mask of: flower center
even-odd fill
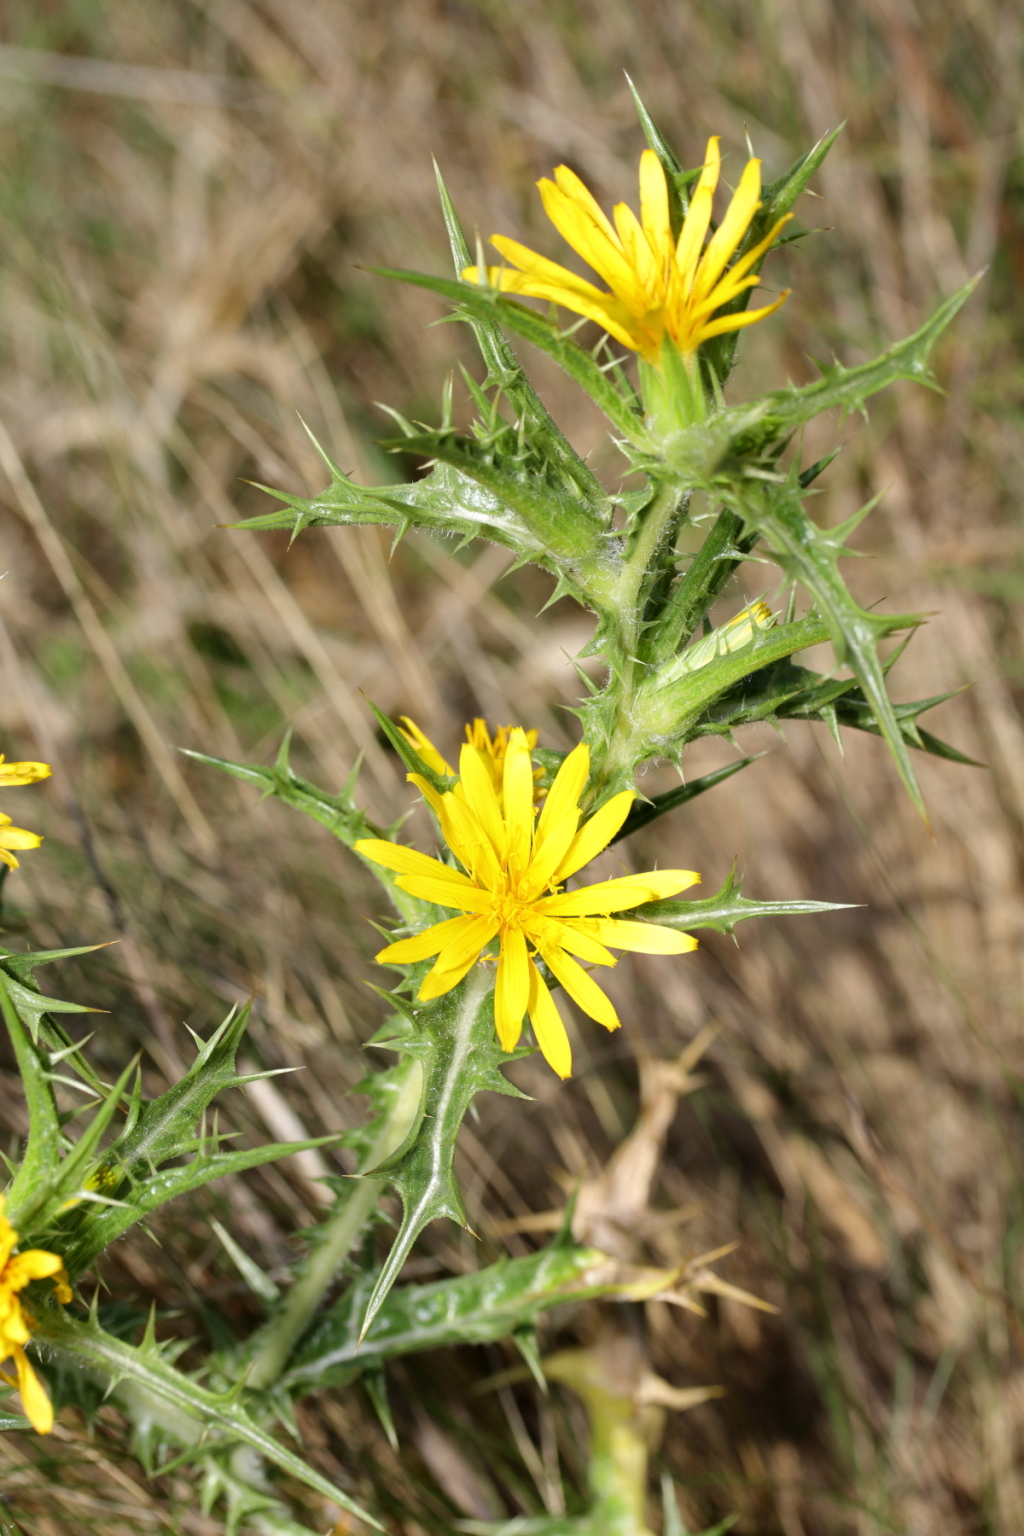
[[[492,917],[500,923],[502,932],[522,928],[533,904],[519,897],[515,889],[496,894],[491,910]]]

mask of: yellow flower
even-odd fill
[[[602,851],[620,828],[635,797],[631,790],[615,796],[580,826],[580,800],[589,772],[589,748],[582,743],[569,753],[558,772],[538,818],[533,803],[533,775],[528,738],[521,728],[509,731],[502,769],[502,804],[480,752],[467,742],[460,755],[460,793],[437,794],[420,776],[411,776],[436,812],[447,843],[466,872],[403,846],[381,840],[362,840],[354,846],[365,857],[399,873],[398,886],[414,896],[463,913],[386,947],[376,957],[380,963],[410,964],[437,956],[417,995],[424,1001],[439,997],[456,986],[496,938],[499,944],[494,1017],[502,1048],[511,1052],[520,1037],[524,1014],[528,1012],[539,1046],[550,1065],[563,1078],[571,1072],[571,1053],[564,1026],[533,956],[539,956],[565,990],[587,1014],[611,1030],[620,1024],[612,1003],[573,956],[592,964],[615,965],[607,946],[647,953],[681,954],[697,947],[691,936],[642,922],[613,919],[608,914],[674,895],[700,880],[693,871],[671,870],[626,876],[565,892],[561,885]]]
[[[16,1381],[0,1370],[0,1378],[19,1389],[25,1414],[38,1433],[47,1434],[53,1429],[53,1410],[47,1395],[26,1356],[24,1347],[31,1338],[31,1320],[21,1306],[16,1294],[35,1279],[54,1278],[57,1298],[62,1303],[71,1302],[72,1295],[61,1258],[56,1254],[43,1250],[31,1250],[14,1255],[19,1236],[3,1213],[4,1197],[0,1194],[0,1361],[13,1358],[17,1372]]]
[[[31,784],[51,776],[52,770],[48,764],[32,761],[6,762],[4,755],[0,753],[0,788],[20,786]]]
[[[15,849],[25,850],[39,847],[43,840],[40,835],[12,825],[12,818],[0,812],[0,861],[12,868],[19,868],[19,861],[10,850]]]
[[[11,817],[0,813],[0,862],[12,868],[19,868],[19,862],[10,850],[17,849],[32,849],[41,845],[42,837],[29,831],[13,826]],[[0,753],[0,789],[31,784],[50,776],[52,771],[48,764],[32,761],[6,762],[4,755]]]
[[[704,165],[677,240],[672,236],[666,175],[654,151],[644,150],[640,163],[640,221],[626,203],[613,209],[614,226],[579,177],[564,164],[538,183],[546,214],[570,246],[600,275],[611,291],[607,292],[508,237],[493,235],[490,241],[513,267],[487,267],[485,280],[501,291],[549,300],[596,322],[622,344],[657,365],[666,333],[684,357],[692,357],[704,340],[754,324],[780,307],[790,290],[760,309],[715,316],[715,312],[760,281],[750,270],[762,259],[791,215],[785,215],[760,242],[729,267],[728,262],[743,241],[761,200],[760,159],[749,159],[722,222],[705,246],[720,169],[719,139],[710,138]],[[478,266],[461,272],[465,281],[483,281]]]
[[[491,738],[485,719],[477,717],[465,726],[466,742],[477,751],[484,766],[490,775],[500,804],[502,795],[503,768],[511,726],[499,726]],[[434,772],[451,777],[456,776],[456,772],[417,724],[408,717],[401,716],[402,734]],[[537,745],[538,733],[536,728],[525,732],[527,744],[531,750]],[[546,792],[538,787],[534,791],[534,800],[539,801]],[[542,777],[543,770],[535,769],[532,774],[535,782]],[[454,792],[460,794],[461,784]]]

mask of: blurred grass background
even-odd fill
[[[290,723],[298,770],[334,789],[363,751],[362,794],[389,821],[410,802],[396,763],[372,732],[361,689],[390,713],[410,712],[450,751],[473,714],[537,725],[547,745],[568,746],[584,617],[564,600],[537,619],[549,583],[488,546],[460,553],[412,534],[389,563],[387,538],[370,529],[307,533],[294,545],[217,526],[268,506],[253,480],[309,492],[324,481],[299,414],[347,471],[372,482],[416,472],[374,447],[389,426],[374,401],[432,418],[453,357],[474,366],[470,344],[428,295],[374,278],[369,264],[448,270],[429,154],[438,158],[468,230],[505,231],[559,258],[532,183],[565,160],[609,203],[633,199],[641,140],[623,70],[689,164],[717,131],[736,175],[747,129],[770,178],[840,119],[848,125],[801,216],[827,229],[774,258],[768,281],[795,289],[782,314],[750,334],[731,398],[813,373],[807,355],[856,361],[907,332],[973,270],[988,274],[937,359],[945,395],[899,386],[862,422],[819,427],[805,457],[844,442],[818,505],[827,522],[886,492],[863,532],[858,594],[933,614],[893,677],[899,699],[973,685],[927,722],[988,768],[919,762],[937,836],[929,842],[876,738],[847,738],[845,763],[820,730],[749,733],[763,760],[637,840],[637,857],[701,868],[710,895],[737,857],[750,895],[859,902],[844,914],[741,927],[738,947],[711,936],[686,963],[624,958],[612,981],[627,1024],[620,1038],[581,1026],[572,1084],[519,1068],[536,1101],[487,1105],[460,1145],[471,1218],[483,1242],[438,1226],[421,1245],[416,1275],[454,1272],[539,1242],[528,1216],[560,1205],[571,1179],[596,1174],[637,1118],[637,1056],[672,1057],[707,1023],[722,1030],[673,1122],[651,1212],[621,1231],[624,1253],[661,1263],[741,1237],[722,1273],[780,1307],[774,1318],[719,1298],[708,1320],[648,1308],[654,1366],[677,1386],[721,1383],[727,1396],[671,1419],[661,1452],[692,1530],[735,1511],[742,1536],[1023,1531],[1021,849],[1024,796],[1022,613],[1024,162],[1020,115],[1023,13],[1011,0],[588,0],[301,0],[9,0],[3,11],[0,111],[0,718],[6,755],[51,760],[54,780],[3,805],[48,840],[2,888],[7,945],[118,944],[45,978],[50,989],[103,1008],[91,1050],[108,1072],[140,1048],[154,1088],[237,998],[259,991],[252,1052],[266,1067],[305,1067],[257,1099],[233,1094],[223,1116],[253,1138],[331,1131],[358,1118],[359,1044],[376,1026],[372,884],[320,830],[187,762],[176,747],[267,761]],[[582,1475],[572,1400],[541,1406],[532,1388],[473,1397],[473,1387],[512,1357],[467,1350],[400,1368],[403,1464],[395,1462],[360,1391],[318,1394],[300,1414],[309,1454],[357,1492],[375,1485],[398,1531],[450,1531],[454,1519],[558,1507],[558,1454],[572,1494]],[[321,1199],[310,1159],[216,1187],[111,1254],[103,1269],[114,1297],[178,1311],[187,1334],[249,1328],[258,1317],[208,1224],[218,1214],[272,1272],[296,1252]],[[0,1438],[0,1527],[27,1532],[219,1531],[179,1477],[143,1480],[116,1412],[104,1407],[93,1439],[70,1408],[52,1441]],[[541,357],[527,360],[558,420],[610,477],[618,465],[601,423]],[[5,1143],[25,1130],[21,1090],[3,1057]],[[586,1339],[603,1324],[584,1309],[549,1334]],[[729,760],[725,743],[694,750],[692,773]]]

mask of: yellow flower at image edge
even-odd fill
[[[503,763],[502,804],[478,752],[468,743],[460,753],[460,793],[437,794],[420,776],[410,775],[437,814],[445,839],[464,872],[407,847],[374,838],[355,843],[357,853],[398,873],[397,885],[409,894],[463,914],[388,946],[375,956],[380,963],[410,964],[436,957],[417,994],[422,1002],[442,996],[456,986],[496,938],[499,945],[495,998],[495,1024],[502,1047],[510,1052],[519,1040],[526,1012],[547,1062],[563,1078],[571,1072],[571,1052],[563,1023],[533,956],[539,956],[570,997],[590,1016],[611,1030],[620,1024],[612,1002],[577,961],[610,966],[617,963],[607,946],[651,954],[677,954],[694,950],[698,942],[689,935],[646,923],[612,918],[610,914],[673,895],[700,881],[695,871],[669,870],[630,875],[565,892],[561,885],[602,851],[621,828],[635,795],[629,790],[616,795],[581,825],[579,800],[589,773],[589,749],[582,743],[566,756],[535,822],[532,761],[525,731],[511,730]]]
[[[19,868],[19,862],[12,850],[28,850],[40,846],[43,840],[41,836],[13,825],[11,817],[0,813],[0,862],[12,868]],[[32,761],[7,762],[0,753],[0,789],[28,785],[50,776],[52,771],[48,764]]]
[[[30,831],[12,825],[12,818],[0,812],[0,861],[13,869],[19,868],[19,862],[11,850],[17,849],[22,851],[39,847],[43,840],[41,836]]]
[[[564,164],[538,183],[546,214],[566,241],[607,283],[610,293],[511,239],[495,234],[490,240],[512,267],[467,268],[460,274],[465,282],[486,282],[505,293],[545,299],[592,320],[623,345],[657,365],[666,334],[684,357],[692,357],[704,340],[754,324],[780,308],[789,291],[762,308],[715,316],[717,311],[760,282],[753,269],[764,256],[791,215],[781,218],[760,242],[729,266],[729,262],[744,240],[761,200],[760,160],[749,159],[720,225],[705,246],[720,169],[719,139],[713,136],[708,142],[704,165],[677,239],[672,234],[667,177],[654,151],[644,150],[640,163],[640,220],[624,202],[614,207],[612,223],[579,177]]]
[[[0,1194],[0,1362],[13,1357],[16,1370],[16,1382],[0,1369],[0,1377],[19,1389],[25,1414],[38,1433],[47,1434],[53,1429],[53,1409],[48,1397],[26,1356],[24,1347],[31,1339],[31,1321],[18,1299],[18,1294],[33,1280],[54,1278],[57,1300],[63,1303],[71,1302],[72,1296],[61,1257],[45,1250],[30,1250],[15,1255],[18,1235],[3,1213],[4,1197]]]

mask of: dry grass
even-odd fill
[[[740,1534],[1017,1533],[1024,1529],[1024,1376],[1021,1369],[1021,833],[1024,814],[1021,519],[1024,151],[1018,132],[1023,15],[1007,0],[714,2],[590,3],[292,0],[86,1],[8,11],[0,127],[3,214],[0,392],[0,709],[7,755],[45,755],[56,779],[17,805],[48,842],[4,888],[6,929],[34,946],[121,940],[50,984],[110,1010],[91,1049],[109,1069],[142,1044],[154,1083],[189,1054],[184,1022],[203,1031],[255,982],[261,994],[252,1050],[269,1066],[305,1066],[281,1090],[311,1135],[347,1123],[376,1004],[368,990],[372,887],[319,831],[184,762],[176,745],[263,760],[291,721],[299,768],[331,788],[364,750],[363,794],[381,817],[408,801],[394,764],[371,731],[360,688],[388,711],[411,711],[449,746],[471,713],[538,724],[548,744],[565,745],[583,619],[564,602],[535,620],[547,583],[488,548],[458,557],[413,535],[388,565],[386,540],[369,531],[306,534],[294,547],[216,527],[266,505],[247,479],[312,489],[322,479],[296,411],[348,469],[372,481],[396,472],[375,447],[375,400],[432,413],[447,367],[469,347],[426,295],[386,285],[363,270],[372,262],[446,270],[429,154],[436,153],[468,225],[513,232],[555,253],[530,182],[567,159],[609,200],[632,195],[640,140],[621,70],[692,162],[717,130],[738,164],[746,123],[771,175],[836,120],[849,120],[806,218],[831,228],[779,260],[772,277],[796,290],[782,317],[754,333],[737,391],[810,374],[805,354],[857,357],[907,330],[973,269],[990,270],[941,357],[945,397],[901,387],[864,424],[828,424],[822,442],[848,441],[819,507],[833,521],[882,488],[857,589],[936,613],[896,674],[903,698],[971,682],[935,727],[990,766],[986,773],[927,760],[921,770],[937,836],[928,842],[875,739],[849,740],[846,761],[809,728],[752,739],[770,755],[647,839],[648,852],[701,868],[713,890],[737,855],[750,893],[864,903],[830,918],[741,928],[739,947],[711,940],[686,964],[624,962],[615,978],[632,1023],[618,1040],[580,1028],[571,1087],[521,1068],[537,1102],[488,1105],[461,1145],[472,1214],[508,1224],[561,1202],[565,1174],[596,1173],[637,1115],[636,1052],[671,1056],[709,1020],[721,1024],[703,1086],[675,1115],[654,1204],[678,1216],[626,1234],[636,1254],[665,1260],[743,1236],[728,1277],[779,1304],[775,1320],[721,1301],[709,1322],[650,1309],[655,1366],[674,1384],[723,1382],[727,1397],[673,1419],[663,1448],[691,1527],[738,1510]],[[107,1278],[139,1302],[183,1309],[191,1332],[254,1321],[206,1222],[219,1211],[271,1269],[285,1261],[317,1202],[305,1170],[281,1167],[217,1190],[110,1257]],[[57,1444],[1,1439],[3,1529],[67,1533],[214,1529],[175,1488],[140,1481],[113,1416],[89,1443],[70,1409]],[[311,1453],[354,1486],[376,1480],[408,1532],[451,1526],[421,1422],[401,1425],[421,1451],[400,1472],[353,1391],[320,1397],[304,1414]],[[470,1353],[402,1366],[403,1391],[465,1439],[470,1388],[504,1359]],[[571,437],[614,474],[600,424],[543,361],[529,361]],[[470,1240],[438,1227],[422,1244],[421,1272],[463,1268],[534,1238]],[[548,1459],[556,1437],[573,1476],[573,1407],[544,1423],[525,1388],[519,1402]],[[472,1400],[482,1450],[517,1433],[493,1398]],[[235,1124],[263,1136],[275,1106],[230,1103]],[[518,1510],[513,1476],[460,1498]],[[24,1129],[16,1091],[4,1106],[11,1135]],[[587,1313],[565,1325],[579,1336],[600,1325]]]

